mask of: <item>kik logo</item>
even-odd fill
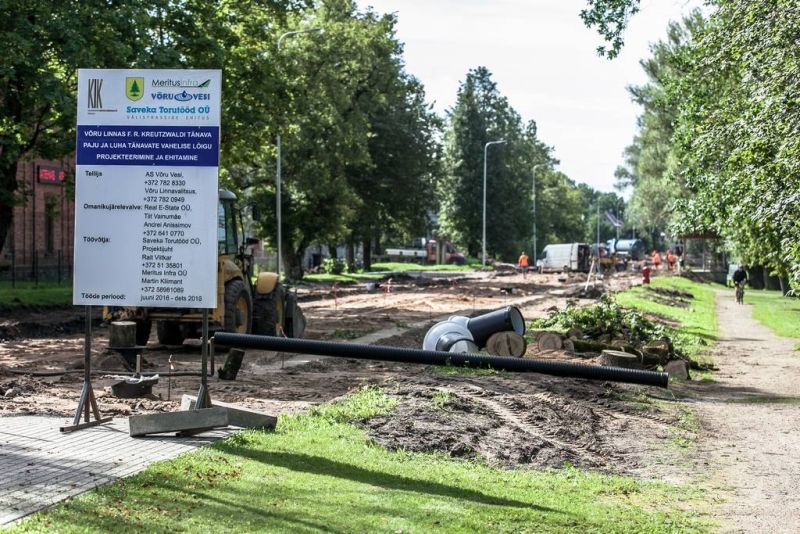
[[[141,99],[144,94],[144,77],[126,77],[126,95],[129,100],[133,101],[137,101]]]
[[[89,79],[88,96],[88,109],[102,109],[101,89],[103,83],[103,79]]]

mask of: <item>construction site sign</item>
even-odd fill
[[[216,308],[219,143],[220,131],[221,70],[80,69],[78,73],[78,100],[73,304],[88,305]]]

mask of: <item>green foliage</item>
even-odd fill
[[[766,265],[770,272],[783,278],[791,276],[795,285],[800,283],[800,181],[800,108],[793,103],[800,88],[797,66],[800,61],[796,44],[799,26],[796,2],[764,0],[719,0],[706,22],[696,13],[684,21],[683,28],[671,24],[668,41],[653,47],[653,58],[643,64],[652,81],[633,90],[634,98],[644,106],[638,136],[628,153],[628,166],[617,175],[623,183],[642,183],[633,190],[632,211],[636,217],[649,220],[651,230],[666,222],[662,209],[666,199],[672,198],[671,234],[707,234],[725,237],[733,253],[748,264]]]
[[[322,271],[327,274],[339,275],[347,271],[347,266],[343,259],[335,258],[327,258],[322,262],[321,269]]]
[[[597,48],[598,54],[613,59],[618,55],[624,43],[623,33],[631,16],[638,12],[640,0],[587,0],[588,7],[580,11],[580,15],[586,27],[595,27],[602,38],[608,43],[609,47],[601,46]]]
[[[673,216],[674,205],[677,199],[686,196],[687,192],[679,177],[669,173],[674,161],[673,137],[681,100],[673,97],[669,90],[670,81],[683,76],[683,57],[691,48],[693,39],[702,32],[705,23],[700,12],[696,10],[680,23],[671,22],[668,27],[666,40],[651,45],[652,57],[640,62],[649,80],[643,85],[629,88],[633,101],[643,108],[637,122],[639,130],[632,143],[625,151],[625,165],[616,170],[617,187],[623,189],[629,186],[633,188],[628,213],[628,222],[649,238],[651,247],[659,246],[660,234],[665,231]]]
[[[620,306],[612,295],[605,294],[598,305],[583,307],[569,307],[554,312],[547,317],[534,322],[533,327],[539,329],[554,329],[564,331],[574,328],[579,328],[586,335],[594,339],[607,335],[611,339],[625,339],[638,346],[655,339],[659,339],[666,334],[665,325],[658,324],[648,319],[641,313],[634,309],[627,309]]]
[[[16,179],[17,163],[27,157],[61,158],[72,152],[75,146],[76,76],[77,68],[223,68],[224,94],[237,96],[222,99],[222,160],[226,166],[225,174],[240,161],[263,161],[264,153],[260,146],[265,128],[272,123],[266,103],[282,102],[276,95],[276,70],[263,59],[265,42],[275,42],[269,37],[291,12],[304,3],[292,0],[269,0],[262,2],[230,2],[220,6],[210,2],[170,0],[143,0],[138,2],[9,0],[0,3],[0,48],[4,54],[0,69],[0,180],[0,249],[4,243],[14,204],[23,199],[28,192],[20,189]]]

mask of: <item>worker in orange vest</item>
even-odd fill
[[[522,272],[525,278],[528,271],[529,265],[529,259],[524,250],[519,257],[517,265],[518,271]]]
[[[651,260],[653,264],[654,270],[660,270],[661,260],[661,256],[658,252],[657,250],[653,250],[651,256]]]
[[[669,271],[673,271],[675,264],[677,260],[677,256],[675,256],[671,250],[668,250],[666,256],[667,263]]]

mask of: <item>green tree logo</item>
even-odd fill
[[[133,101],[137,101],[141,99],[143,95],[142,89],[141,89],[144,85],[144,77],[126,77],[126,95],[128,99]]]

